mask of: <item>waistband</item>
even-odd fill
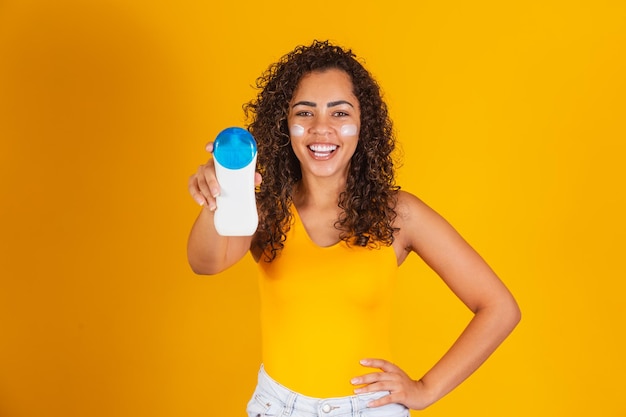
[[[374,410],[367,407],[369,402],[389,394],[388,390],[384,391],[333,398],[320,398],[305,396],[289,389],[273,379],[268,375],[262,365],[258,375],[258,384],[252,401],[258,401],[269,407],[279,406],[282,410],[283,416],[340,417],[361,416],[365,410]],[[396,416],[405,415],[407,408],[399,404],[389,404],[375,409],[381,412],[386,409],[390,413],[383,415]]]

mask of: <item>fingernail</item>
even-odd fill
[[[360,381],[359,378],[354,378],[352,379],[351,380],[351,384],[355,385],[359,384]]]
[[[205,202],[205,201],[202,197],[198,196],[194,198],[196,199],[195,200],[200,206],[204,206]]]
[[[363,392],[363,389],[359,388],[357,389],[355,389],[354,392],[355,394],[359,394]]]
[[[360,362],[360,364],[365,365],[366,365],[370,362],[366,359],[361,359]]]

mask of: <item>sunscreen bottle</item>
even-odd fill
[[[254,177],[256,168],[257,150],[256,142],[252,135],[245,129],[238,127],[229,127],[220,132],[213,143],[213,155],[217,180],[220,186],[220,193],[216,198],[217,207],[214,216],[214,224],[219,235],[226,236],[250,236],[254,234],[258,225],[258,215],[256,206]]]

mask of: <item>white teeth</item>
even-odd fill
[[[337,149],[337,145],[325,144],[315,144],[309,146],[309,149],[314,152],[322,152],[326,153],[327,152],[331,152]]]

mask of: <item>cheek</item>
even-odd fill
[[[356,125],[354,124],[347,124],[340,127],[340,135],[343,136],[356,136],[358,130]]]
[[[304,135],[305,130],[303,126],[296,124],[295,124],[290,127],[290,132],[291,136],[296,137],[300,137]]]

